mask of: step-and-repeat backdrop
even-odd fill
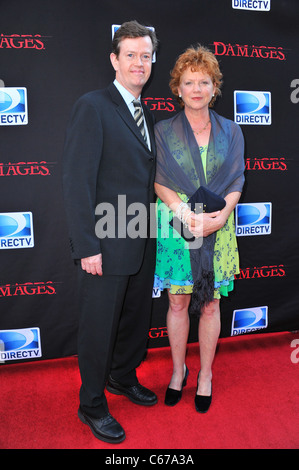
[[[299,83],[298,62],[299,47],[298,32],[299,10],[297,0],[143,0],[19,0],[1,1],[0,42],[0,362],[4,363],[61,357],[76,354],[76,337],[78,310],[75,269],[71,259],[62,198],[61,164],[65,130],[72,106],[79,96],[94,89],[106,87],[115,77],[109,58],[113,25],[134,19],[156,30],[160,43],[151,79],[144,91],[143,98],[158,120],[172,117],[179,109],[168,87],[169,73],[178,55],[190,45],[200,43],[210,48],[217,55],[224,77],[222,96],[215,105],[215,111],[240,124],[246,141],[246,183],[240,204],[236,207],[236,229],[240,251],[241,271],[235,282],[235,289],[229,298],[222,301],[222,337],[299,329],[299,301],[298,278],[299,253],[298,138]],[[168,305],[166,292],[159,297],[153,292],[153,313],[148,347],[167,346],[168,342],[165,317]],[[197,341],[197,325],[193,321],[189,341]]]

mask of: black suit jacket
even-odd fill
[[[154,201],[154,185],[156,151],[153,128],[153,117],[145,106],[143,107],[151,142],[151,152],[148,148],[125,102],[115,86],[111,84],[107,89],[90,92],[81,97],[74,106],[66,135],[63,163],[63,184],[65,205],[72,257],[78,259],[102,253],[104,274],[133,274],[139,270],[142,262],[146,240],[144,237],[131,238],[124,232],[124,224],[119,234],[118,229],[119,216],[126,219],[126,225],[136,214],[127,215],[127,209],[130,204],[138,202],[146,207],[148,217],[150,213],[149,205]],[[107,217],[107,213],[95,214],[96,207],[102,203],[109,203],[115,212],[115,237],[98,238],[95,232],[95,226],[100,217]],[[121,194],[127,205],[121,208],[121,214],[117,213],[119,209],[118,198]]]

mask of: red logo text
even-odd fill
[[[0,163],[0,176],[26,176],[31,175],[29,176],[37,175],[46,176],[50,175],[50,171],[49,166],[54,164],[43,161],[41,162],[26,162],[10,163],[4,164],[6,163]]]
[[[56,294],[56,291],[52,281],[45,282],[29,282],[21,284],[18,283],[14,284],[8,284],[0,286],[0,297],[22,296],[29,295],[41,295],[46,294],[51,295]]]
[[[226,56],[243,57],[250,58],[271,59],[286,60],[284,51],[282,47],[262,46],[233,44],[220,42],[215,41],[213,44],[215,48],[215,55],[220,56]]]
[[[176,110],[175,101],[171,98],[156,98],[148,97],[143,99],[143,102],[148,106],[151,111],[160,111],[175,112]]]
[[[259,171],[257,170],[268,171],[276,171],[274,170],[284,171],[288,170],[286,159],[283,157],[280,158],[276,157],[265,157],[261,158],[246,158],[245,163],[245,169],[248,170]]]
[[[237,275],[235,275],[235,279],[255,279],[259,278],[278,277],[282,277],[286,276],[286,273],[284,265],[274,265],[272,266],[266,266],[241,269],[240,268],[240,273]]]
[[[45,49],[44,42],[41,40],[42,36],[40,35],[22,35],[16,34],[8,35],[0,34],[0,49],[33,49],[40,50]]]

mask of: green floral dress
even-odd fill
[[[169,223],[173,216],[173,212],[159,199],[157,201],[157,243],[156,266],[154,287],[161,290],[168,289],[173,294],[192,294],[193,280],[189,252],[189,245],[172,227]],[[215,282],[214,285],[214,298],[220,299],[221,295],[226,296],[234,287],[234,276],[239,273],[239,257],[236,237],[235,232],[234,213],[232,212],[223,228],[217,231],[213,258]],[[205,169],[205,163],[207,152],[207,146],[200,148],[201,156]],[[177,193],[184,202],[188,201],[187,195]]]

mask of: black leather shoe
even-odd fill
[[[211,395],[209,396],[199,395],[198,396],[196,392],[195,399],[195,407],[197,412],[201,413],[205,413],[209,410],[212,400],[212,384],[211,386]],[[198,373],[198,377],[199,379],[199,375]]]
[[[182,396],[183,388],[187,383],[187,379],[189,372],[189,371],[186,365],[186,369],[185,376],[182,383],[182,387],[180,391],[168,387],[165,394],[165,399],[164,403],[168,406],[174,406],[180,401]]]
[[[153,392],[139,384],[131,386],[125,386],[117,382],[110,376],[108,380],[107,387],[106,387],[109,392],[119,395],[123,395],[130,399],[133,403],[146,406],[150,406],[157,403],[157,397],[154,392]]]
[[[112,443],[118,443],[122,442],[125,438],[125,433],[123,429],[119,423],[108,413],[104,417],[100,418],[94,418],[84,413],[80,407],[78,411],[78,416],[81,421],[89,426],[91,430],[95,437],[105,442]]]

